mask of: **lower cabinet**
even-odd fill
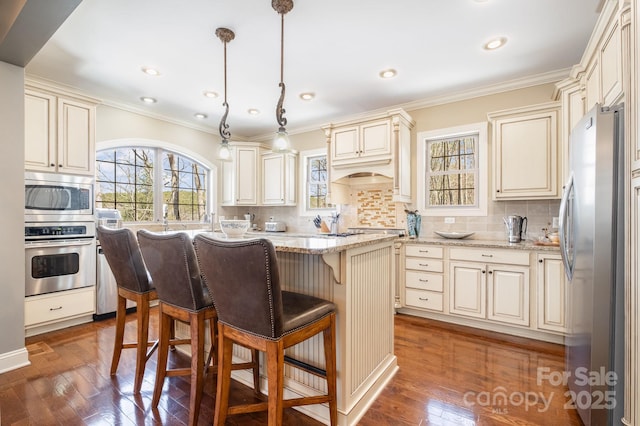
[[[550,254],[537,254],[537,296],[538,302],[537,323],[537,327],[542,330],[546,330],[564,333],[567,332],[567,326],[565,313],[566,309],[566,293],[567,289],[563,263],[560,255]]]
[[[30,296],[25,299],[25,323],[26,335],[29,336],[73,325],[91,321],[95,312],[95,287],[91,286],[82,288],[35,296]]]
[[[565,315],[566,304],[564,270],[560,256],[557,252],[516,249],[491,248],[487,249],[473,247],[404,243],[400,291],[402,305],[399,312],[510,334],[561,343],[566,332]]]
[[[405,252],[405,304],[413,307],[440,312],[444,312],[444,272],[443,249],[439,247],[412,244],[407,246]]]

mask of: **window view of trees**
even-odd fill
[[[445,139],[431,140],[427,143],[428,168],[426,187],[428,192],[427,197],[428,205],[432,207],[443,206],[473,206],[477,204],[476,193],[478,175],[477,160],[477,135],[465,136]]]
[[[96,155],[96,207],[119,209],[124,221],[151,221],[162,216],[162,212],[154,213],[154,205],[167,205],[167,219],[179,221],[200,221],[206,212],[207,190],[206,186],[208,170],[200,164],[184,156],[157,148],[144,148],[130,147],[104,150],[98,151]],[[157,163],[162,165],[162,182],[154,182],[154,167]],[[162,196],[158,203],[154,203],[156,196]]]
[[[307,174],[308,196],[307,203],[308,209],[325,209],[330,207],[327,203],[326,197],[327,191],[327,160],[326,155],[321,155],[323,156],[309,157],[307,165],[308,169]]]

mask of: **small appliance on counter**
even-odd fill
[[[96,226],[100,225],[111,228],[122,228],[122,220],[121,213],[116,209],[100,208],[96,208],[95,210]]]
[[[285,232],[286,230],[286,225],[284,222],[280,221],[267,221],[269,222],[265,222],[265,229],[263,229],[267,232]]]
[[[523,234],[526,234],[527,226],[527,218],[516,215],[512,215],[503,218],[507,230],[508,236],[508,243],[516,243],[521,242]]]

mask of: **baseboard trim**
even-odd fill
[[[0,374],[30,365],[28,354],[26,347],[17,350],[1,354],[0,355]]]

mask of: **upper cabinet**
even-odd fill
[[[25,90],[25,170],[76,174],[93,176],[95,168],[95,100],[69,94],[56,92],[51,89],[28,84]]]
[[[391,129],[390,120],[386,119],[367,122],[358,125],[342,127],[333,129],[331,137],[331,161],[334,167],[349,166],[360,163],[369,163],[373,162],[390,163],[392,158],[391,139]]]
[[[413,120],[403,109],[393,109],[381,114],[370,115],[360,119],[331,124],[323,127],[328,145],[328,169],[330,182],[337,182],[350,175],[362,173],[387,176],[393,180],[393,198],[395,202],[412,203],[411,174],[411,130],[415,124]]]
[[[295,206],[297,201],[297,181],[296,177],[298,157],[296,153],[290,152],[285,153],[267,152],[262,155],[262,205],[272,205]]]
[[[231,157],[231,161],[224,161],[222,167],[223,180],[222,205],[226,206],[243,205],[258,205],[259,196],[258,191],[258,178],[260,175],[260,169],[259,156],[260,148],[254,144],[230,145]]]
[[[494,181],[493,200],[512,199],[549,199],[560,198],[559,169],[559,123],[560,103],[554,102],[509,110],[500,111],[487,114],[492,126],[493,160],[493,175]]]

